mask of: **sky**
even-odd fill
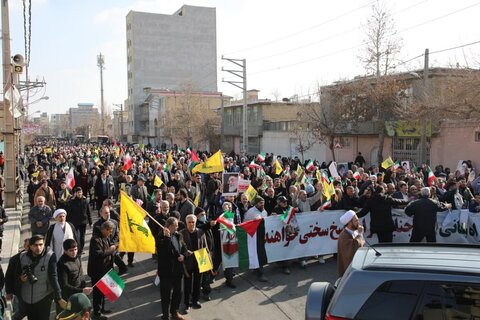
[[[279,99],[296,95],[306,97],[314,92],[316,87],[366,74],[359,58],[364,53],[365,28],[374,0],[338,0],[334,1],[314,0],[185,0],[87,0],[77,1],[55,0],[31,0],[30,80],[44,80],[47,84],[44,89],[33,92],[28,112],[31,116],[36,112],[63,113],[80,103],[93,103],[100,107],[100,72],[97,66],[97,56],[100,52],[105,56],[104,85],[104,98],[106,109],[111,110],[127,98],[126,28],[125,18],[129,10],[167,14],[172,14],[183,5],[216,7],[217,23],[218,91],[236,98],[241,98],[241,90],[221,81],[232,77],[220,70],[232,66],[220,57],[247,59],[247,88],[260,90],[259,98]],[[430,67],[460,66],[479,67],[480,55],[480,44],[464,45],[480,41],[480,29],[475,21],[480,17],[480,1],[468,0],[385,0],[384,2],[391,13],[402,44],[398,72],[412,71],[423,68],[423,53],[427,47],[430,51]],[[11,42],[12,55],[25,52],[24,24],[22,0],[9,1]],[[49,100],[37,100],[47,95]],[[436,53],[443,50],[463,46],[463,47]]]

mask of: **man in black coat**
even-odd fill
[[[394,222],[392,217],[391,210],[394,205],[400,205],[407,204],[408,201],[400,199],[395,199],[384,194],[384,190],[382,186],[378,186],[374,189],[372,197],[367,200],[364,206],[357,214],[359,218],[363,217],[370,212],[370,232],[377,235],[379,243],[391,243],[393,239],[393,232],[395,228]]]
[[[91,278],[92,284],[96,284],[113,266],[113,254],[117,249],[117,245],[110,244],[109,238],[113,233],[115,226],[111,220],[107,220],[100,225],[100,234],[96,233],[93,234],[90,242],[87,272]],[[101,316],[102,302],[105,296],[94,286],[93,293],[93,310],[92,319],[98,319],[105,320],[108,318],[102,315]]]
[[[87,200],[84,196],[82,187],[79,186],[74,188],[74,193],[71,199],[67,204],[67,222],[70,222],[75,228],[79,242],[79,251],[81,255],[85,244],[85,237],[87,222],[90,227],[92,226],[92,221],[90,207]]]
[[[436,242],[437,212],[446,210],[452,207],[452,204],[443,204],[436,200],[430,198],[430,189],[427,187],[423,187],[420,192],[420,198],[410,203],[405,209],[405,213],[409,216],[413,216],[413,228],[410,242],[421,242],[426,237],[426,242]]]
[[[181,297],[181,284],[184,271],[184,267],[183,263],[187,253],[187,249],[182,236],[177,232],[178,226],[178,220],[173,217],[169,217],[166,222],[163,230],[163,234],[157,236],[156,244],[158,257],[158,267],[157,271],[160,278],[160,286],[162,309],[162,320],[169,320],[169,312],[174,320],[183,320],[184,318],[179,312]]]

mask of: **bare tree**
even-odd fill
[[[396,62],[396,56],[400,53],[402,45],[402,39],[398,36],[394,21],[391,14],[384,3],[379,0],[373,5],[371,14],[367,21],[365,28],[364,52],[360,58],[360,60],[363,64],[368,75],[374,75],[378,77],[384,75],[391,73]]]
[[[195,86],[191,83],[184,83],[181,92],[177,98],[175,105],[167,108],[166,112],[165,131],[170,140],[178,139],[183,142],[186,146],[192,146],[198,148],[203,148],[207,146],[219,145],[219,124],[220,118],[217,112],[216,106],[211,104],[211,100],[207,98],[202,97],[200,93],[195,90]]]

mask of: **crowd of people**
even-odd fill
[[[74,313],[63,311],[72,297],[77,305],[85,309],[78,317],[88,314],[94,319],[107,319],[103,294],[93,285],[116,264],[120,276],[135,266],[134,252],[118,252],[120,217],[117,204],[122,189],[159,223],[147,222],[156,240],[156,253],[152,258],[157,259],[163,319],[181,319],[192,308],[202,308],[201,300],[209,302],[212,282],[218,275],[222,260],[219,225],[216,221],[224,212],[233,212],[233,224],[285,213],[292,207],[297,212],[332,210],[346,210],[340,221],[345,227],[338,243],[339,276],[343,274],[358,247],[362,246],[363,228],[357,220],[370,212],[370,232],[377,235],[379,242],[391,242],[394,228],[391,208],[405,208],[406,215],[413,216],[412,242],[425,240],[435,242],[436,212],[451,208],[466,208],[473,212],[480,212],[480,178],[470,174],[473,170],[471,161],[466,161],[462,169],[452,172],[440,165],[435,168],[433,179],[429,177],[430,168],[424,164],[415,168],[373,166],[366,168],[365,161],[358,157],[338,174],[329,171],[330,163],[302,162],[297,158],[277,157],[271,154],[244,156],[232,153],[223,156],[224,173],[239,173],[238,178],[249,180],[257,194],[252,200],[232,186],[223,186],[221,173],[192,173],[194,152],[177,148],[163,151],[141,145],[103,145],[55,143],[48,145],[38,143],[27,147],[26,174],[29,182],[27,192],[31,207],[29,214],[32,236],[25,245],[25,250],[10,259],[7,271],[6,291],[8,299],[15,295],[19,303],[13,319],[48,319],[50,304],[55,300],[59,318]],[[205,247],[212,256],[213,270],[201,274],[192,252]],[[88,286],[79,260],[84,251],[87,225],[94,229],[89,248],[87,274],[92,281]],[[224,273],[226,287],[235,288],[233,268],[226,268]],[[278,263],[285,274],[290,274],[291,260]],[[261,265],[256,271],[259,282],[268,280]],[[326,196],[324,178],[333,186],[333,194]],[[93,304],[87,308],[83,295],[93,294]],[[307,257],[299,260],[301,268],[307,268]],[[205,161],[210,154],[203,151],[197,155]],[[0,226],[9,219],[2,213]],[[321,256],[316,258],[321,263],[325,262]],[[277,162],[282,166],[278,171]]]

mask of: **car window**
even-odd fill
[[[423,296],[417,310],[415,320],[458,319],[480,319],[480,285],[449,283],[426,283]]]
[[[354,319],[359,320],[407,320],[411,318],[415,311],[415,307],[422,290],[423,282],[421,281],[389,281],[384,283],[375,290],[362,307]]]

